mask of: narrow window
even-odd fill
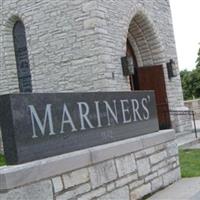
[[[31,77],[29,62],[28,56],[27,45],[26,39],[25,28],[22,22],[21,21],[17,21],[14,26],[13,31],[14,46],[15,52],[16,61],[17,67],[17,71],[19,84],[19,88],[20,92],[32,92],[32,88]]]
[[[128,39],[127,42],[127,51],[126,53],[127,57],[131,57],[133,59],[134,71],[134,75],[130,75],[129,77],[130,81],[131,90],[139,90],[138,75],[138,65],[136,57],[133,49]]]

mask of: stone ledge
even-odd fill
[[[173,140],[175,140],[175,131],[171,129],[169,130],[161,131],[150,134],[143,136],[117,142],[99,146],[83,150],[57,156],[24,164],[20,165],[0,167],[0,192],[10,190],[10,189],[22,186],[26,184],[33,183],[45,179],[52,177],[75,170],[94,164],[117,157],[119,157],[131,153],[156,145]]]

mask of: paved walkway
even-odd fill
[[[181,134],[179,138],[178,136],[176,140],[178,145],[179,146],[186,145],[187,147],[191,145],[192,144],[198,143],[198,142],[195,136],[195,135],[194,131],[193,133],[185,134],[187,135],[182,135],[181,137]],[[200,120],[196,120],[195,123],[196,121],[197,134],[199,141],[200,144]],[[192,122],[193,128],[193,132],[194,130],[194,125]],[[190,145],[187,145],[188,144]]]
[[[188,147],[182,147],[185,149],[200,149],[200,143],[198,143],[193,145],[192,145]]]
[[[183,179],[165,189],[157,193],[148,199],[149,200],[200,200],[200,177],[196,177],[198,178],[191,178]],[[191,149],[200,149],[200,141],[199,143],[195,143],[192,145],[187,147],[187,146],[184,148]],[[190,135],[189,137],[178,141],[180,146],[180,143],[188,142],[191,138],[191,142],[193,137],[190,138]]]
[[[151,197],[146,200],[200,200],[200,177],[197,178],[193,178],[183,179],[176,183],[161,191],[157,193]]]
[[[176,141],[179,147],[180,146],[184,146],[182,145],[191,146],[193,144],[197,143],[199,138],[200,138],[199,134],[198,133],[198,138],[197,140],[194,133],[190,133],[190,134],[183,136],[177,138]]]

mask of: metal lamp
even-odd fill
[[[169,59],[171,60],[167,63],[167,66],[168,76],[171,81],[172,76],[173,77],[177,77],[178,74],[176,64],[173,59]]]
[[[122,57],[121,60],[123,71],[123,75],[125,76],[134,75],[134,65],[133,58],[130,56],[125,56],[127,57]]]

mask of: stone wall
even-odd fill
[[[1,48],[2,52],[0,74],[0,93],[15,92],[19,92],[12,34],[12,29],[15,22],[19,19],[23,21],[26,29],[27,41],[34,92],[57,92],[76,91],[119,90],[130,90],[128,79],[122,75],[121,58],[126,52],[126,40],[129,34],[132,38],[132,45],[136,44],[135,49],[137,50],[139,65],[144,66],[151,64],[163,64],[165,69],[167,89],[170,107],[176,107],[183,106],[182,90],[179,77],[168,80],[165,63],[172,58],[176,60],[176,52],[169,2],[165,0],[148,1],[150,0],[127,0],[126,2],[119,0],[113,1],[101,0],[75,0],[71,1],[59,0],[52,1],[46,0],[37,1],[17,0],[7,0],[2,2],[1,23]],[[144,28],[138,29],[134,28],[134,24]],[[137,33],[140,37],[137,38]]]
[[[185,136],[191,134],[193,134],[193,130],[192,126],[193,122],[193,116],[188,113],[183,115],[183,113],[181,115],[181,112],[185,112],[185,111],[187,112],[189,111],[188,107],[183,107],[178,109],[176,110],[177,109],[173,110],[176,111],[179,113],[178,115],[175,113],[172,114],[171,119],[173,125],[173,129],[174,128],[176,132],[176,136],[179,137]]]
[[[52,1],[46,0],[35,1],[19,0],[6,0],[1,3],[0,8],[2,11],[0,15],[1,22],[0,27],[0,94],[8,93],[19,92],[14,48],[13,43],[12,29],[17,20],[22,20],[26,29],[27,42],[32,78],[33,92],[38,92],[105,91],[130,91],[130,86],[128,78],[123,76],[122,72],[121,59],[126,53],[126,40],[129,39],[136,53],[136,56],[140,67],[148,65],[163,65],[165,74],[168,99],[170,109],[178,109],[184,106],[183,99],[182,90],[179,76],[170,80],[167,75],[166,64],[171,58],[177,61],[170,7],[168,0],[128,0],[124,1],[118,0],[113,1],[103,0],[72,0],[74,1],[56,0]]]
[[[139,199],[158,190],[167,186],[176,181],[180,178],[180,174],[177,144],[175,142],[175,134],[173,130],[167,130],[132,139],[122,141],[92,148],[68,154],[16,166],[4,167],[0,168],[0,200],[14,199],[45,200],[62,200],[73,199],[84,200],[88,199],[106,200],[113,199],[134,200]]]
[[[188,109],[194,111],[195,115],[195,119],[198,120],[200,120],[200,99],[194,99],[196,100],[192,100],[186,101],[184,102],[186,107],[188,107]]]

